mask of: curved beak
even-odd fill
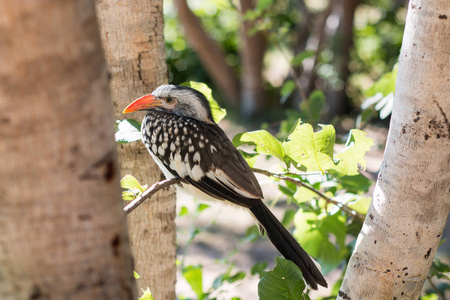
[[[123,111],[123,113],[127,113],[134,112],[141,110],[143,110],[155,107],[160,107],[161,105],[161,100],[159,100],[152,95],[150,94],[137,99],[128,105]]]

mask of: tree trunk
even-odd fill
[[[347,83],[350,72],[348,67],[350,59],[350,53],[353,46],[353,24],[355,12],[359,4],[360,0],[339,0],[336,6],[339,11],[340,19],[338,28],[337,28],[332,47],[334,55],[335,55],[334,60],[335,67],[338,71],[340,81],[342,82],[342,86],[336,90],[334,87],[328,86],[328,92],[327,101],[329,105],[329,111],[327,117],[328,120],[332,120],[336,116],[347,114],[351,112],[351,104],[346,92]]]
[[[0,131],[0,300],[29,299],[136,299],[130,252],[120,193],[118,167],[114,138],[112,112],[108,89],[106,72],[95,15],[94,2],[89,0],[55,1],[1,1],[0,6],[2,16],[0,25]]]
[[[255,116],[263,110],[265,105],[265,98],[262,78],[263,60],[265,52],[266,44],[265,38],[261,32],[251,35],[248,31],[254,26],[253,22],[243,20],[243,17],[248,10],[256,8],[253,0],[240,0],[242,17],[241,40],[242,44],[240,56],[242,61],[243,71],[241,78],[241,115],[245,117]]]
[[[395,98],[385,156],[374,193],[374,197],[348,266],[338,299],[418,299],[440,241],[450,209],[450,97],[450,70],[447,65],[450,60],[450,2],[443,0],[419,1],[410,1],[399,66]]]
[[[236,106],[239,102],[240,92],[239,83],[232,69],[226,62],[225,55],[214,40],[208,35],[202,26],[201,20],[190,10],[186,1],[187,0],[174,0],[174,3],[177,9],[178,16],[185,30],[187,39],[195,50],[201,61],[208,73],[227,98],[230,103]]]
[[[158,86],[167,82],[167,69],[164,50],[162,0],[135,0],[131,1],[105,0],[97,0],[97,8],[103,45],[111,77],[110,85],[115,111],[116,119],[123,119],[122,110],[133,100],[138,97],[149,93]],[[149,286],[155,299],[175,299],[176,269],[175,265],[176,247],[175,207],[176,203],[175,195],[172,190],[165,190],[158,193],[150,200],[143,204],[128,217],[130,234],[135,262],[135,269],[140,276],[137,286],[143,289]],[[142,143],[138,142],[119,146],[119,154],[121,171],[122,175],[131,174],[137,178],[142,184],[152,184],[162,179],[163,175],[152,159]],[[136,113],[130,117],[142,121],[143,113]]]

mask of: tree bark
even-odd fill
[[[0,25],[0,125],[0,300],[35,299],[136,299],[131,257],[120,193],[117,156],[113,134],[113,121],[106,72],[96,20],[94,2],[90,0],[44,1],[2,1],[0,7],[2,16]]]
[[[241,79],[241,115],[245,117],[250,117],[258,114],[264,109],[265,103],[265,95],[263,87],[262,74],[264,53],[265,55],[266,42],[263,34],[259,32],[253,35],[249,34],[250,29],[254,26],[253,22],[243,20],[243,17],[248,10],[256,8],[253,0],[240,0],[242,25],[241,32],[241,39],[242,45],[240,55],[243,68]]]
[[[208,35],[202,26],[201,20],[196,16],[193,13],[188,6],[186,0],[174,0],[174,3],[177,9],[179,19],[185,30],[187,39],[195,50],[199,57],[203,65],[212,79],[226,96],[228,100],[232,105],[236,106],[239,102],[240,93],[239,82],[234,73],[232,68],[226,63],[225,55],[214,40]]]
[[[395,98],[385,156],[374,193],[373,199],[350,261],[337,299],[418,299],[440,241],[450,211],[450,120],[450,70],[447,65],[450,60],[450,2],[443,0],[422,1],[424,0],[410,1],[402,49],[400,56]]]
[[[97,8],[104,50],[109,68],[111,78],[110,87],[115,110],[116,119],[124,119],[122,111],[131,101],[138,97],[149,93],[158,86],[167,82],[167,68],[165,60],[163,30],[164,23],[163,19],[162,0],[129,0],[125,1],[113,0],[97,0]],[[132,247],[135,260],[135,269],[140,276],[137,287],[144,288],[150,287],[155,299],[175,299],[176,265],[175,267],[176,245],[175,207],[176,200],[174,191],[167,189],[158,193],[128,216],[128,221]],[[122,175],[131,174],[137,178],[142,184],[152,184],[163,179],[163,175],[152,159],[142,143],[137,142],[119,146],[120,167]],[[130,117],[141,121],[144,113],[136,113]]]

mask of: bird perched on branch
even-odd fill
[[[313,261],[307,253],[283,226],[262,201],[263,197],[261,187],[247,163],[222,130],[214,121],[208,101],[204,95],[198,91],[188,87],[172,85],[162,85],[150,94],[137,99],[125,108],[124,113],[142,110],[147,111],[142,123],[141,132],[143,141],[152,156],[167,178],[179,178],[183,189],[200,199],[212,199],[226,201],[247,209],[251,212],[274,245],[285,258],[291,260],[301,269],[304,279],[313,289],[317,289],[319,285],[327,287],[327,283]]]

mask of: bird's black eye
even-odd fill
[[[166,98],[165,100],[167,104],[171,104],[175,102],[175,100],[174,99],[169,97],[170,98]]]

